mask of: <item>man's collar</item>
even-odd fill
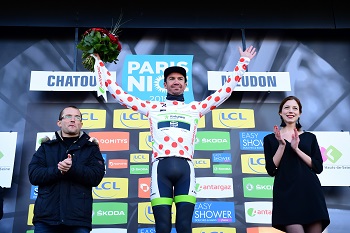
[[[184,95],[182,94],[178,95],[174,95],[167,93],[166,99],[168,100],[172,100],[170,101],[174,100],[184,102]]]

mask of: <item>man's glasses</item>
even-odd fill
[[[82,120],[81,116],[77,115],[73,116],[74,115],[63,115],[60,120],[65,119],[71,120],[74,116],[75,121],[76,120],[77,121],[81,121]]]

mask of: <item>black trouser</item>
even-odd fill
[[[193,163],[188,159],[176,157],[167,157],[156,161],[152,164],[151,199],[153,213],[155,220],[156,233],[170,233],[172,225],[172,211],[171,211],[173,202],[175,202],[176,210],[175,228],[178,233],[191,233],[192,231],[191,225],[192,221],[192,217],[196,201],[195,184],[195,177]]]

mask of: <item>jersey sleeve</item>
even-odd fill
[[[105,65],[102,60],[97,60],[95,57],[95,70],[97,77],[101,78],[103,84],[105,88],[105,90],[108,90],[116,102],[127,108],[129,108],[142,114],[148,116],[149,108],[152,107],[150,101],[145,101],[138,98],[124,91],[116,82],[112,81],[111,77],[111,73],[109,71],[105,66]]]
[[[244,73],[246,72],[248,64],[249,64],[250,60],[248,57],[240,57],[240,58],[235,67],[234,70],[227,80],[220,89],[215,92],[202,101],[200,103],[201,114],[203,115],[214,109],[220,105],[230,97],[233,91],[236,86],[240,81]]]

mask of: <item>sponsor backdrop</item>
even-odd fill
[[[331,224],[327,230],[332,233],[345,233],[350,224],[345,220],[350,214],[350,206],[347,198],[350,172],[350,138],[347,117],[350,113],[348,92],[349,82],[345,77],[350,75],[349,69],[340,65],[349,54],[339,51],[342,45],[350,51],[341,41],[330,43],[318,39],[312,42],[312,35],[299,38],[279,34],[272,36],[267,32],[251,32],[244,43],[255,45],[260,52],[249,66],[241,84],[229,99],[219,108],[206,115],[200,120],[196,139],[194,164],[197,178],[197,202],[192,220],[194,233],[271,233],[279,232],[271,227],[272,196],[273,178],[266,174],[262,140],[280,120],[277,112],[280,100],[287,95],[296,95],[301,99],[304,107],[301,122],[305,130],[314,132],[318,138],[324,161],[324,172],[319,176],[324,189],[331,218]],[[154,220],[149,200],[151,148],[152,140],[148,129],[149,125],[147,118],[112,101],[109,95],[106,102],[96,96],[96,83],[93,73],[85,71],[81,64],[80,54],[76,55],[72,38],[41,35],[26,44],[22,41],[11,38],[0,40],[0,48],[18,48],[17,55],[8,49],[8,56],[2,64],[1,109],[2,143],[0,157],[0,182],[6,189],[4,219],[0,221],[0,233],[33,233],[32,220],[37,188],[29,183],[27,172],[28,163],[44,136],[52,137],[60,110],[68,105],[77,105],[83,113],[83,130],[99,140],[101,150],[106,163],[106,174],[101,183],[93,189],[93,233],[107,232],[132,233],[154,233]],[[177,64],[187,68],[189,85],[185,93],[186,102],[203,99],[217,89],[229,76],[239,57],[237,47],[242,46],[241,31],[214,30],[208,35],[208,30],[181,30],[181,39],[176,31],[132,31],[125,30],[121,38],[123,49],[117,64],[106,64],[124,90],[143,99],[164,100],[162,73],[167,66]],[[338,50],[337,58],[331,57],[336,43]],[[177,213],[173,207],[173,222]],[[164,32],[171,39],[163,39]]]

